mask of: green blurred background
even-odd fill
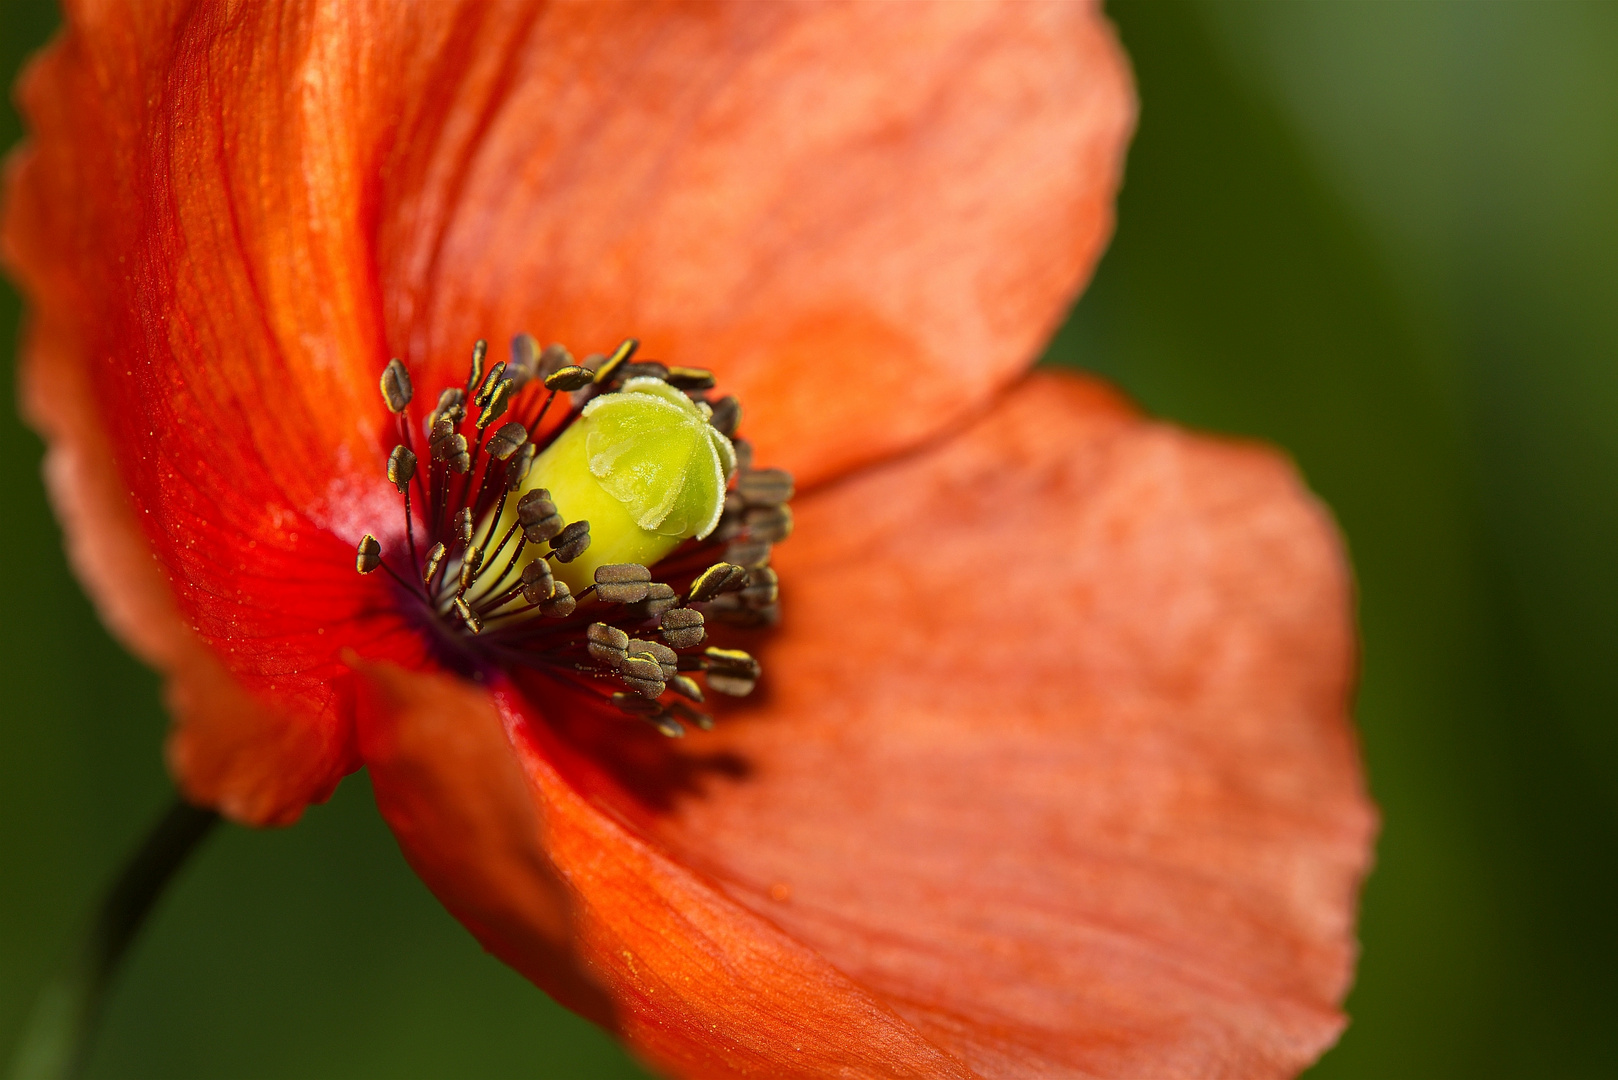
[[[1344,526],[1360,580],[1365,668],[1358,712],[1373,789],[1386,820],[1362,915],[1363,956],[1347,1034],[1311,1077],[1611,1076],[1618,1011],[1618,227],[1618,5],[1148,4],[1110,6],[1136,67],[1143,106],[1112,248],[1048,361],[1092,367],[1117,380],[1154,412],[1197,427],[1262,436],[1288,448]],[[132,955],[91,1064],[95,1077],[611,1077],[643,1075],[609,1042],[482,953],[408,872],[358,776],[292,830],[261,833],[225,828],[185,872]],[[163,724],[156,680],[110,641],[68,572],[38,478],[39,442],[16,421],[9,359],[0,386],[0,559],[17,589],[0,640],[0,1055],[9,1054],[32,998],[103,880],[169,797],[158,753]],[[13,0],[0,10],[0,68],[9,73],[52,29],[50,6]],[[9,289],[0,296],[0,346],[10,358],[19,307]],[[20,132],[10,112],[0,118],[0,144]]]

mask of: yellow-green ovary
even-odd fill
[[[552,564],[555,576],[578,594],[593,581],[594,569],[605,564],[634,563],[651,566],[689,537],[706,537],[717,524],[735,457],[730,441],[708,423],[706,410],[660,379],[630,379],[621,391],[595,398],[564,433],[534,461],[522,492],[546,487],[565,522],[588,520],[591,532],[591,546],[571,564]],[[515,520],[515,494],[500,524],[498,536]]]

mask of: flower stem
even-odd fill
[[[146,837],[111,884],[72,961],[45,986],[35,1004],[12,1063],[11,1080],[69,1080],[82,1074],[108,989],[121,960],[169,882],[219,820],[218,814],[177,799]]]

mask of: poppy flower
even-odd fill
[[[187,797],[249,824],[286,824],[362,765],[410,864],[487,948],[669,1074],[684,1076],[1290,1075],[1335,1039],[1352,967],[1354,905],[1374,826],[1347,717],[1354,653],[1349,573],[1330,519],[1276,452],[1153,423],[1094,378],[1024,371],[1083,284],[1104,244],[1134,109],[1127,64],[1094,5],[117,4],[83,1],[19,88],[33,138],[9,165],[5,256],[31,303],[21,387],[74,564],[115,633],[168,677],[171,770]],[[611,561],[564,597],[566,498],[526,476],[609,396],[682,412],[687,452],[730,502],[633,512],[635,529],[679,519],[668,557]],[[523,631],[490,630],[502,597],[471,590],[501,530],[532,542],[532,577],[498,579]],[[589,366],[520,338],[467,364],[472,341],[531,331],[586,352],[641,341]],[[708,720],[670,688],[700,696],[757,688]],[[688,618],[673,628],[647,607],[656,583]],[[573,448],[602,483],[608,452]],[[722,639],[724,613],[765,625]]]

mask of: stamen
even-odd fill
[[[626,617],[638,620],[658,619],[663,613],[679,604],[678,594],[667,583],[653,582],[649,584],[646,597],[639,602],[626,606]]]
[[[590,546],[590,530],[588,521],[582,520],[569,523],[551,542],[552,553],[561,564],[569,563],[581,555]]]
[[[716,382],[714,374],[706,369],[676,366],[667,369],[666,379],[671,385],[688,393],[704,392],[713,388]]]
[[[481,409],[487,407],[495,388],[503,378],[507,366],[505,362],[497,362],[482,380],[473,398],[474,405]]]
[[[524,495],[518,502],[518,520],[524,530],[524,535],[529,542],[544,543],[556,538],[565,528],[565,524],[547,489],[537,488]]]
[[[399,359],[395,358],[390,360],[384,370],[380,380],[381,393],[390,412],[396,414],[401,413],[410,403],[413,397],[413,387],[407,370]]]
[[[678,655],[671,649],[659,643],[638,639],[631,639],[628,643],[627,649],[630,656],[640,655],[649,657],[658,665],[661,679],[665,681],[674,677],[678,670]]]
[[[625,362],[619,369],[617,374],[624,380],[640,377],[652,378],[667,381],[670,374],[670,369],[661,363],[654,361]]]
[[[416,473],[417,457],[411,450],[401,444],[396,445],[389,458],[387,469],[388,479],[392,482],[403,497],[404,505],[405,529],[412,567],[419,569],[420,563],[416,548],[410,500],[410,484]]]
[[[696,647],[707,637],[702,613],[691,608],[674,608],[664,613],[659,621],[660,632],[665,642],[671,647],[676,649]]]
[[[606,387],[618,372],[618,369],[632,357],[638,347],[639,341],[628,337],[614,351],[595,371],[594,381],[597,386]]]
[[[592,384],[597,378],[596,373],[584,366],[568,366],[560,369],[545,377],[544,384],[547,389],[554,391],[571,392]]]
[[[470,372],[464,391],[463,398],[471,396],[474,386],[478,385],[482,378],[487,349],[487,341],[480,339],[474,342],[472,353]]]
[[[677,674],[667,681],[669,688],[675,692],[693,701],[702,703],[705,699],[700,687],[694,679],[682,674]]]
[[[739,565],[727,562],[719,562],[704,571],[693,581],[688,598],[688,603],[697,603],[709,600],[721,594],[740,590],[747,585],[748,571]]]
[[[633,603],[646,599],[652,575],[647,568],[638,564],[627,563],[623,564],[606,564],[595,569],[594,576],[597,598],[609,603]]]
[[[618,669],[621,680],[634,691],[649,699],[658,699],[666,689],[661,666],[654,657],[644,651],[629,655],[619,663]]]
[[[743,520],[746,534],[750,539],[771,543],[779,543],[789,536],[793,527],[793,519],[789,507],[777,506],[750,507],[745,513]]]
[[[551,599],[540,605],[538,609],[540,614],[548,618],[564,619],[572,615],[576,609],[577,603],[566,583],[561,581],[556,581]]]
[[[599,622],[591,624],[586,633],[587,650],[592,657],[615,668],[625,659],[630,638],[627,633],[615,627]]]
[[[486,446],[487,451],[492,458],[502,461],[512,458],[514,454],[528,442],[528,433],[523,424],[515,422],[510,422],[500,427],[489,439]]]
[[[430,586],[446,555],[446,548],[442,542],[436,542],[429,551],[425,568],[423,572],[423,583]]]
[[[704,731],[713,730],[714,722],[712,717],[697,710],[693,709],[681,702],[672,702],[669,707],[675,718],[690,723]]]
[[[710,422],[722,435],[733,437],[740,419],[740,406],[737,397],[727,395],[714,404]]]
[[[551,573],[548,563],[543,560],[535,560],[525,567],[521,576],[521,593],[530,604],[537,605],[551,599],[556,592],[557,584]]]
[[[760,673],[759,664],[745,651],[710,647],[702,654],[707,662],[707,684],[711,690],[733,696],[745,696],[751,692]]]
[[[457,615],[462,619],[469,630],[475,635],[482,631],[482,623],[463,598],[458,596],[453,602],[453,607]]]
[[[362,537],[357,546],[356,570],[363,575],[368,574],[376,570],[381,564],[381,546],[374,536],[367,533]]]
[[[538,343],[529,333],[519,333],[513,337],[510,346],[511,359],[507,366],[505,375],[516,383],[514,392],[520,392],[538,373],[539,349]]]
[[[781,468],[749,469],[741,474],[737,483],[737,493],[747,505],[757,507],[778,507],[792,499],[795,490],[792,475]]]
[[[536,371],[536,376],[546,381],[550,375],[564,368],[575,366],[573,357],[566,347],[557,342],[546,346],[539,355]]]

